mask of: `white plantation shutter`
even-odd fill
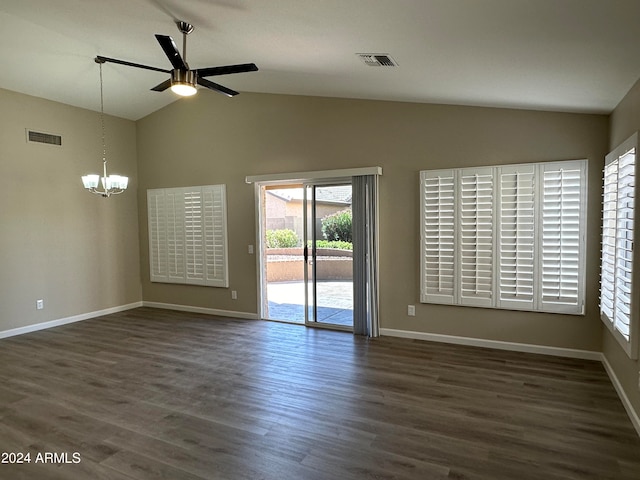
[[[498,306],[507,308],[528,309],[533,309],[534,303],[534,280],[535,236],[534,227],[535,223],[534,198],[534,164],[505,167],[500,168],[499,180],[498,251],[498,281],[499,289]]]
[[[184,190],[185,208],[185,235],[186,281],[191,284],[204,284],[204,244],[203,229],[202,206],[202,189],[199,187]]]
[[[584,184],[586,184],[586,161],[542,164],[542,214],[541,283],[540,310],[563,311],[569,313],[583,313],[584,285],[582,281],[584,232],[586,219],[581,206],[586,200]]]
[[[167,230],[166,225],[167,217],[165,196],[163,191],[153,190],[147,190],[148,217],[148,223],[150,270],[150,279],[157,282],[166,281],[168,277],[167,252]]]
[[[422,217],[421,280],[421,302],[577,314],[584,314],[584,277],[586,210],[586,182],[587,160],[428,171],[421,172],[421,213]]]
[[[606,157],[604,177],[601,283],[601,293],[600,304],[601,316],[606,325],[610,328],[629,356],[633,358],[637,358],[638,333],[638,309],[634,304],[634,298],[638,298],[633,289],[634,277],[637,282],[638,275],[633,269],[634,257],[633,245],[634,237],[634,210],[637,205],[635,182],[637,135],[634,135]]]
[[[422,302],[454,303],[454,278],[455,218],[455,185],[454,174],[452,170],[433,171],[421,172],[421,190],[422,194],[421,211],[423,226],[421,237],[423,247],[421,263],[422,291]]]
[[[604,173],[603,214],[602,239],[601,270],[601,281],[600,302],[601,316],[612,323],[614,318],[614,312],[616,248],[617,201],[618,163],[617,159],[605,166]]]
[[[465,169],[460,172],[459,181],[460,202],[459,221],[460,240],[459,244],[460,256],[460,270],[458,274],[460,281],[460,301],[461,305],[491,306],[493,295],[493,264],[494,260],[493,229],[493,168],[479,168],[477,169]]]
[[[635,157],[635,149],[624,154],[618,161],[618,180],[616,218],[616,236],[615,293],[614,326],[628,341],[630,336],[631,316],[631,306],[633,251],[634,215]]]
[[[148,190],[150,261],[151,281],[157,282],[180,283],[224,287],[228,286],[225,188],[224,184],[212,186]]]
[[[184,197],[181,191],[176,190],[172,191],[166,191],[164,195],[164,200],[166,208],[166,250],[167,276],[163,281],[183,283],[185,272],[184,243],[185,239],[184,216]]]
[[[226,193],[224,185],[203,187],[203,204],[204,208],[203,215],[204,221],[205,255],[206,259],[205,282],[208,285],[220,287],[228,287],[227,277],[227,245],[226,222]]]

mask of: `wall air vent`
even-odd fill
[[[51,145],[62,146],[62,137],[59,135],[35,131],[33,130],[27,129],[27,143],[38,143]]]
[[[397,67],[398,63],[387,54],[363,53],[357,53],[356,55],[368,66],[379,67],[381,66],[386,67]]]

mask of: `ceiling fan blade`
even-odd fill
[[[258,71],[258,67],[253,63],[246,63],[248,64],[243,64],[223,66],[205,68],[195,69],[199,77],[206,77],[210,76],[231,74]]]
[[[163,69],[135,63],[116,59],[107,57],[100,56],[96,56],[96,60],[100,61],[100,63],[104,62],[108,62],[144,69],[161,72],[170,74],[172,72],[169,70]]]
[[[182,58],[174,41],[170,36],[156,34],[155,36],[166,55],[174,68],[174,69],[185,70],[189,70],[187,65]]]
[[[231,97],[238,95],[239,92],[237,92],[228,88],[203,78],[198,78],[197,83],[202,86],[215,91]]]
[[[171,79],[167,79],[159,84],[152,88],[151,89],[152,91],[156,91],[161,92],[165,90],[171,86]]]

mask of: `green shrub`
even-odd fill
[[[352,242],[352,213],[350,209],[346,209],[324,217],[321,221],[322,223],[322,231],[326,240],[331,241],[335,241]]]
[[[353,250],[353,246],[351,242],[338,241],[316,240],[316,248],[332,248],[346,250]]]
[[[299,240],[297,234],[293,230],[287,229],[282,229],[278,230],[266,230],[266,244],[267,248],[290,248],[298,246]]]

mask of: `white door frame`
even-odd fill
[[[258,285],[257,291],[258,317],[264,319],[265,305],[264,306],[266,284],[265,271],[262,264],[262,259],[264,255],[264,245],[262,239],[262,227],[264,219],[262,209],[262,187],[278,185],[297,185],[344,183],[351,182],[351,177],[362,175],[382,175],[382,167],[370,167],[317,171],[270,174],[247,176],[244,181],[249,184],[254,183],[256,220],[256,265]],[[305,310],[305,321],[308,315]]]

